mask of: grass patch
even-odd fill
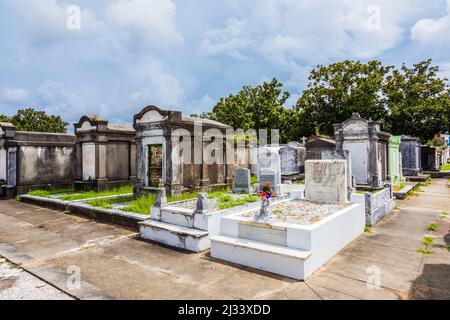
[[[447,251],[449,251],[450,253],[450,245],[446,247]]]
[[[183,201],[192,200],[197,198],[198,194],[197,192],[185,192],[178,196],[177,197],[169,196],[167,197],[167,201],[170,203],[174,202]]]
[[[232,192],[230,188],[226,188],[224,189],[215,191],[208,194],[208,198],[212,199],[216,199],[226,195],[228,195]]]
[[[405,188],[406,184],[404,183],[400,183],[399,185],[395,185],[393,186],[393,190],[394,192],[398,192],[404,188]]]
[[[113,208],[114,204],[119,203],[131,201],[134,198],[131,196],[123,196],[121,197],[116,198],[100,199],[95,199],[87,202],[87,204],[91,205],[95,207],[100,207],[105,209],[109,209]]]
[[[133,193],[133,186],[129,185],[128,186],[124,186],[114,189],[101,192],[90,191],[73,194],[61,196],[59,199],[65,201],[70,201],[81,200],[85,199],[101,197],[116,196],[132,193]]]
[[[443,218],[448,218],[449,217],[449,213],[444,211],[444,212],[441,213],[440,217]]]
[[[420,187],[426,187],[430,185],[431,184],[431,180],[427,180],[426,182],[421,182],[417,185]]]
[[[273,210],[272,213],[276,215],[278,215],[282,213],[281,210],[277,209],[275,210]]]
[[[366,225],[364,229],[364,232],[370,234],[373,232],[373,228],[370,226]]]
[[[122,211],[140,214],[145,215],[150,215],[150,210],[152,206],[156,203],[156,194],[150,194],[147,196],[141,197],[137,199],[130,203],[130,205],[121,209]]]
[[[72,188],[59,188],[61,189],[45,190],[38,190],[30,191],[27,195],[42,197],[46,198],[50,198],[52,195],[68,193],[74,192],[74,189]]]
[[[420,249],[416,251],[419,253],[425,255],[432,255],[433,253],[433,251],[428,249]]]
[[[226,194],[218,198],[217,205],[220,210],[223,210],[234,207],[239,206],[258,201],[260,199],[256,196],[254,196],[249,194],[245,196],[240,198],[236,198],[229,194]]]
[[[434,241],[433,237],[427,236],[426,236],[422,238],[422,243],[427,246],[431,245],[435,242]]]
[[[439,229],[439,225],[435,223],[433,223],[429,225],[426,227],[427,232],[428,231],[435,232]]]
[[[450,169],[450,164],[446,164],[442,166],[441,171],[449,171]]]
[[[50,198],[51,197],[51,193],[49,191],[43,190],[36,190],[29,192],[28,195],[40,197],[46,198]]]

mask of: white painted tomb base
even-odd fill
[[[254,209],[229,215],[221,218],[220,229],[220,234],[211,236],[211,256],[215,258],[269,272],[300,280],[305,280],[324,264],[364,231],[365,221],[365,212],[363,204],[350,204],[346,207],[332,214],[315,223],[308,225],[280,222],[266,224],[254,222],[251,216]],[[283,201],[293,201],[291,198]]]
[[[174,247],[194,252],[201,252],[209,249],[211,245],[210,240],[210,235],[215,235],[219,233],[220,227],[219,223],[221,217],[251,208],[255,208],[259,206],[259,202],[251,203],[250,204],[221,211],[202,213],[196,213],[194,210],[177,207],[175,203],[159,208],[153,206],[150,219],[140,223],[140,234],[141,238],[153,241]]]
[[[375,226],[389,213],[393,210],[395,206],[395,202],[389,188],[386,188],[374,193],[367,192],[362,194],[360,193],[353,193],[351,196],[351,202],[356,203],[360,203],[364,205],[366,214],[366,225],[371,226]]]

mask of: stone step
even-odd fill
[[[207,231],[181,226],[163,222],[152,220],[147,220],[140,223],[140,234],[141,238],[161,243],[178,248],[194,252],[199,252],[204,251],[210,248],[210,242]]]
[[[160,221],[170,224],[190,228],[194,228],[194,219],[195,215],[193,211],[180,208],[173,207],[165,207],[161,208]]]
[[[211,256],[215,258],[269,272],[300,280],[306,279],[305,268],[305,263],[313,252],[276,245],[264,243],[256,241],[239,238],[238,239],[220,235],[210,237],[211,243]]]

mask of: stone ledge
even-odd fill
[[[272,244],[265,243],[241,238],[234,238],[223,236],[213,236],[209,238],[213,242],[217,242],[234,246],[265,252],[287,256],[303,260],[308,259],[313,252],[298,249],[294,249],[283,246]]]

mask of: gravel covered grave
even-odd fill
[[[276,222],[290,223],[304,225],[310,225],[316,223],[325,218],[349,206],[348,204],[326,204],[314,202],[298,200],[276,203],[271,206],[273,217]],[[254,211],[243,216],[245,217],[253,218],[258,212]]]

